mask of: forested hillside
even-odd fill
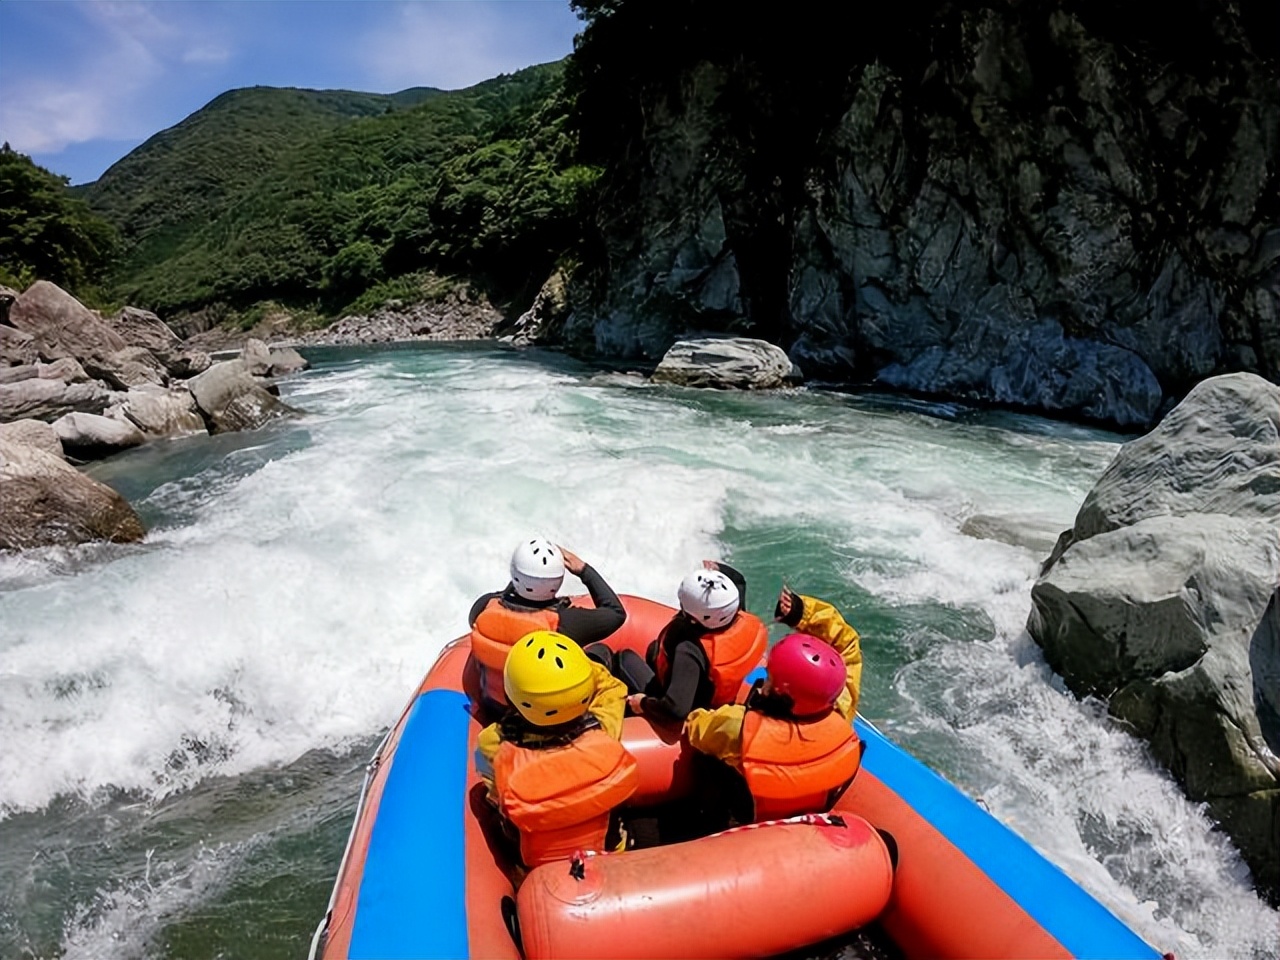
[[[269,299],[334,314],[383,282],[428,270],[469,275],[499,299],[532,295],[577,232],[579,194],[594,179],[594,171],[574,166],[574,139],[568,131],[562,65],[549,63],[454,92],[421,91],[420,102],[407,106],[367,95],[257,89],[230,93],[121,161],[85,194],[94,208],[113,221],[130,244],[116,275],[116,291],[129,303],[170,314],[218,302],[243,307]]]
[[[421,102],[441,92],[430,88],[414,88],[390,95],[334,90],[311,90],[258,87],[227,91],[178,124],[156,134],[108,169],[101,178],[78,191],[94,210],[118,226],[126,242],[123,277],[164,261],[196,226],[220,216],[230,199],[254,182],[290,152],[352,120],[386,114]]]
[[[67,190],[67,180],[35,164],[30,157],[12,150],[6,141],[0,149],[0,284],[21,289],[41,278],[92,296],[111,263],[119,240],[114,229]]]

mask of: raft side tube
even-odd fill
[[[888,903],[893,879],[891,857],[880,835],[863,818],[814,815],[745,826],[683,843],[641,850],[585,856],[570,862],[546,864],[530,872],[516,897],[524,955],[529,960],[548,958],[731,958],[775,955],[845,933],[873,921]],[[839,896],[815,895],[819,889],[839,889]]]
[[[469,955],[466,919],[466,877],[462,832],[469,768],[467,749],[471,719],[467,697],[456,691],[437,689],[421,692],[409,712],[378,804],[365,858],[347,954],[348,958],[398,958],[465,957]],[[423,922],[423,910],[430,910],[430,922]]]
[[[865,817],[894,836],[899,848],[899,866],[892,901],[881,922],[908,957],[985,958],[1071,957],[1092,960],[1160,960],[1161,955],[1035,848],[949,782],[891,742],[860,716],[854,726],[868,746],[861,771],[836,807]]]

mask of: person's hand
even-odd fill
[[[776,619],[783,620],[791,614],[793,607],[793,595],[789,588],[784,585],[780,592],[777,603],[777,611],[778,615]]]
[[[580,575],[586,566],[585,562],[575,554],[566,548],[559,546],[564,560],[566,570],[576,576]]]
[[[641,703],[645,695],[641,693],[630,694],[626,699],[626,704],[633,714],[639,716],[643,715]]]

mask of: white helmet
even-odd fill
[[[736,586],[723,572],[700,568],[685,577],[678,588],[678,596],[680,607],[685,614],[709,629],[718,629],[731,622],[739,609],[740,597]]]
[[[565,572],[564,560],[560,549],[544,537],[536,537],[518,545],[511,559],[510,574],[515,591],[521,598],[536,601],[553,600],[561,586]]]

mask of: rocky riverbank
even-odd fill
[[[19,549],[56,544],[67,545],[95,540],[136,541],[146,535],[142,522],[119,494],[73,467],[156,439],[257,428],[270,419],[295,412],[280,401],[274,379],[306,368],[309,363],[291,348],[269,348],[258,340],[247,340],[237,358],[216,363],[200,345],[181,340],[157,315],[127,306],[110,318],[89,309],[56,285],[40,280],[21,293],[0,289],[0,476],[0,549]]]

